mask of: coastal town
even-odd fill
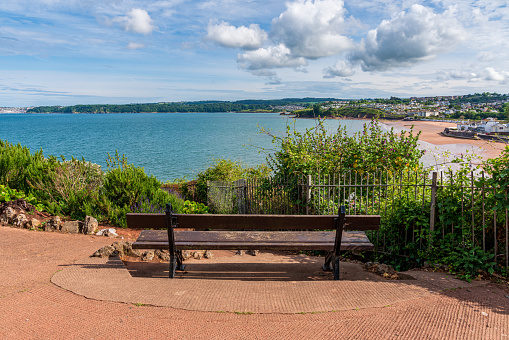
[[[324,103],[321,107],[322,110],[335,109],[339,109],[347,107],[356,107],[376,109],[391,114],[420,118],[434,117],[441,118],[446,118],[451,115],[467,113],[496,113],[503,112],[509,103],[509,94],[505,95],[492,94],[483,94],[485,101],[472,102],[468,101],[468,95],[460,96],[413,97],[406,99],[393,98],[389,99],[369,99],[348,101],[344,100]],[[291,105],[284,106],[276,106],[275,109],[283,111],[291,112],[305,109],[305,106]]]
[[[26,113],[28,109],[32,108],[30,107],[0,107],[0,114],[9,113]]]

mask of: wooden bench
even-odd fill
[[[133,244],[133,249],[168,249],[170,254],[169,277],[173,279],[176,270],[184,270],[182,250],[289,250],[304,251],[319,250],[328,251],[322,270],[332,270],[335,281],[339,279],[339,250],[373,250],[374,247],[365,234],[365,230],[378,230],[380,225],[380,215],[345,215],[345,208],[341,206],[339,215],[245,215],[203,214],[174,214],[168,204],[165,214],[151,214],[131,213],[127,214],[127,223],[129,228],[157,229],[159,230],[143,230],[137,240]]]

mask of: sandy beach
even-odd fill
[[[414,132],[420,131],[421,133],[419,140],[435,145],[440,150],[451,152],[452,156],[460,157],[464,152],[473,152],[484,160],[498,157],[504,148],[505,144],[494,142],[490,142],[479,140],[462,139],[443,136],[440,133],[447,127],[456,127],[457,124],[445,122],[415,121],[383,121],[383,123],[390,127],[394,127],[396,129],[402,129],[409,130],[414,125]]]

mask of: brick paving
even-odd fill
[[[111,239],[88,236],[38,232],[0,227],[0,339],[115,339],[120,338],[151,339],[331,339],[335,338],[352,339],[509,339],[509,290],[506,286],[477,283],[469,285],[436,273],[412,272],[416,279],[394,282],[371,279],[363,273],[360,278],[352,278],[349,267],[344,264],[343,281],[333,282],[326,278],[297,280],[273,279],[205,278],[204,274],[221,268],[221,258],[215,261],[190,263],[197,270],[197,274],[177,279],[132,277],[127,270],[113,260],[88,259],[89,255],[102,246],[112,243]],[[161,298],[150,306],[138,301],[114,302],[122,296],[136,299]],[[183,288],[195,292],[194,299],[184,293],[179,296],[174,292]],[[105,271],[118,271],[109,283],[103,276]],[[289,302],[304,295],[306,304]],[[259,257],[245,257],[242,261],[259,262]],[[84,277],[88,275],[97,278],[100,284]],[[143,290],[139,297],[133,295],[140,286]],[[333,311],[319,310],[328,304]],[[233,311],[221,310],[226,306]],[[355,302],[343,303],[344,299]],[[86,294],[95,294],[87,299]]]

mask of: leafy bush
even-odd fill
[[[197,175],[196,192],[197,201],[203,203],[207,204],[207,181],[235,181],[240,179],[259,178],[267,177],[271,170],[265,165],[261,165],[254,167],[246,167],[242,162],[229,160],[230,159],[216,159],[213,165]]]
[[[316,127],[308,129],[302,134],[288,125],[286,135],[281,137],[273,135],[273,143],[277,146],[278,150],[268,157],[268,163],[275,176],[287,178],[296,174],[303,175],[324,174],[338,174],[350,170],[354,170],[359,173],[381,171],[398,172],[406,169],[420,167],[420,158],[424,153],[416,148],[419,134],[414,137],[412,129],[408,134],[404,132],[398,135],[394,130],[384,131],[377,120],[372,120],[369,124],[365,124],[363,130],[349,137],[345,126],[339,126],[335,133],[328,133],[321,119]]]
[[[209,213],[209,209],[207,206],[202,203],[186,200],[185,202],[184,200],[184,205],[182,211],[185,214],[205,214]]]
[[[53,156],[45,158],[41,150],[31,154],[28,148],[0,141],[0,181],[6,184],[2,186],[2,195],[3,199],[14,197],[25,198],[34,205],[44,206],[45,210],[53,214],[62,214],[77,219],[83,219],[87,215],[93,216],[101,221],[108,221],[122,227],[126,227],[126,213],[130,212],[138,203],[142,210],[147,208],[145,200],[155,207],[163,207],[170,202],[178,213],[182,210],[184,203],[182,199],[161,189],[161,183],[153,176],[147,176],[143,169],[127,163],[125,156],[119,156],[118,152],[112,157],[108,155],[108,169],[105,173],[98,165],[72,158],[70,161],[60,160]]]
[[[108,155],[108,170],[105,175],[103,185],[100,192],[102,199],[99,203],[99,207],[107,215],[109,220],[112,221],[122,227],[126,227],[126,213],[130,212],[134,209],[147,210],[150,203],[152,211],[164,211],[164,208],[167,203],[172,203],[173,207],[176,212],[181,211],[183,204],[176,197],[161,189],[161,184],[154,175],[148,176],[145,172],[143,168],[127,163],[126,156],[120,156],[117,151],[114,157]]]
[[[483,249],[476,245],[474,245],[469,241],[465,241],[453,234],[448,234],[444,240],[434,246],[430,253],[430,259],[448,266],[451,273],[455,274],[459,278],[469,281],[476,276],[484,272],[490,274],[494,274],[494,267],[496,264],[494,260],[494,254],[483,251]]]
[[[32,179],[30,183],[34,189],[46,196],[50,202],[56,202],[59,204],[53,204],[51,212],[55,214],[62,214],[70,216],[77,219],[82,219],[87,215],[95,215],[95,211],[94,207],[98,200],[99,190],[103,184],[104,174],[99,165],[84,161],[72,158],[69,162],[62,158],[62,161],[55,163],[53,167],[47,170],[44,179]]]
[[[18,189],[28,194],[32,193],[39,198],[45,198],[42,192],[38,192],[31,184],[31,182],[40,180],[44,181],[47,180],[48,172],[52,170],[58,163],[56,157],[45,158],[43,154],[42,150],[37,151],[31,155],[30,149],[19,144],[14,145],[5,141],[0,140],[0,182],[14,189]]]
[[[45,211],[46,207],[36,198],[32,194],[26,195],[24,192],[12,189],[4,185],[0,185],[0,203],[13,201],[19,199],[24,199],[28,203],[32,205],[39,211]]]

